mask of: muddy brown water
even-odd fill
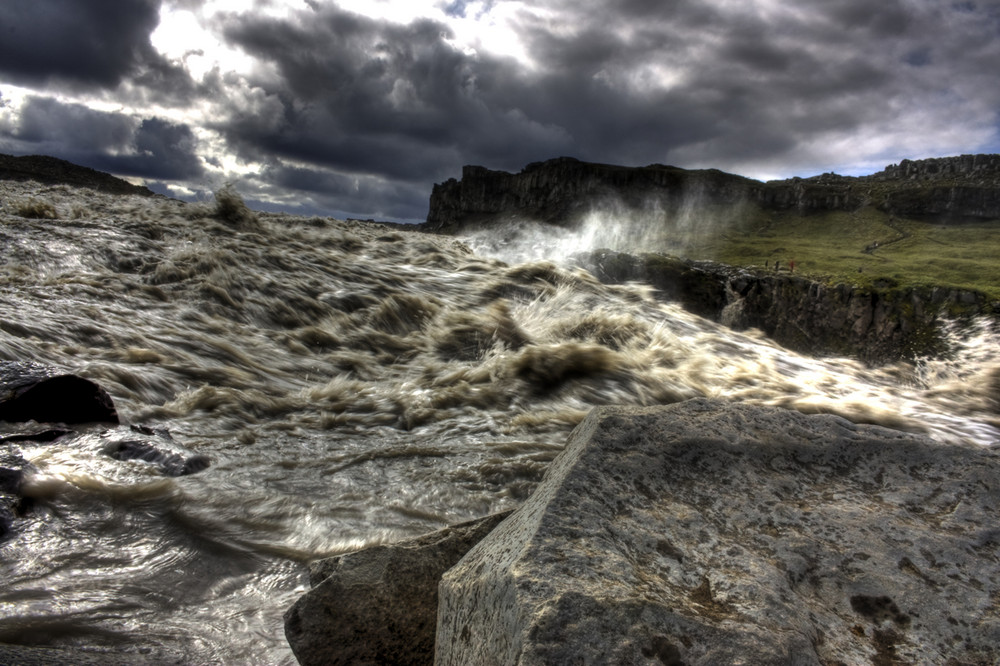
[[[704,395],[841,415],[849,419],[927,433],[943,445],[994,444],[998,439],[996,333],[984,325],[964,332],[951,359],[871,369],[848,359],[815,359],[785,351],[755,332],[735,332],[660,301],[643,285],[606,286],[565,261],[572,251],[613,242],[617,235],[502,234],[456,239],[396,231],[364,223],[260,214],[257,224],[234,225],[212,218],[212,205],[96,193],[69,187],[0,182],[0,360],[29,360],[56,366],[96,381],[109,390],[125,423],[168,429],[178,449],[212,459],[208,470],[170,479],[145,461],[120,461],[103,454],[115,433],[92,427],[67,441],[10,444],[35,466],[24,487],[35,507],[14,538],[0,544],[0,644],[92,649],[148,662],[294,664],[283,634],[281,614],[306,588],[307,562],[515,506],[531,492],[573,428],[595,404],[661,404]],[[58,220],[23,219],[20,204],[34,198],[54,205]],[[33,424],[0,424],[0,435],[29,431]]]

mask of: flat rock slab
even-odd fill
[[[991,449],[945,446],[920,436],[851,423],[833,415],[808,416],[784,410],[700,399],[661,408],[597,408],[581,423],[533,496],[446,573],[440,585],[436,661],[440,665],[507,664],[966,664],[1000,664],[1000,529],[995,514],[1000,501],[1000,452]]]

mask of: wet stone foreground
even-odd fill
[[[418,664],[878,664],[994,664],[1000,657],[1000,532],[989,517],[1000,495],[998,450],[942,446],[924,437],[852,423],[836,416],[808,416],[780,409],[697,399],[664,408],[596,408],[575,431],[535,493],[518,509],[415,539],[322,561],[313,566],[312,587],[286,614],[286,634],[301,664],[395,663]]]

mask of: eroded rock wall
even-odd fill
[[[803,214],[825,211],[852,211],[869,204],[890,214],[909,217],[931,217],[944,222],[971,219],[1000,219],[1000,155],[975,155],[902,162],[870,176],[850,177],[830,173],[811,177],[762,182],[713,169],[691,170],[661,165],[629,167],[589,163],[566,157],[530,164],[517,174],[473,166],[464,166],[461,180],[452,179],[433,186],[425,230],[445,233],[510,220],[522,219],[573,227],[587,212],[612,206],[639,214],[661,211],[665,219],[680,207],[717,207],[755,205],[765,210],[795,210]]]
[[[473,165],[464,167],[461,180],[452,179],[433,187],[425,230],[446,233],[482,224],[490,224],[505,220],[526,219],[571,227],[586,213],[596,208],[612,205],[628,209],[644,209],[668,211],[692,202],[736,205],[746,201],[755,181],[716,170],[692,171],[661,165],[633,168],[584,162],[566,157],[528,165],[517,175]]]
[[[846,285],[828,286],[796,275],[731,267],[713,262],[695,261],[655,254],[635,255],[603,250],[577,255],[576,261],[604,282],[644,281],[656,287],[665,299],[679,302],[685,309],[739,329],[757,328],[785,347],[808,354],[853,356],[873,365],[947,352],[949,343],[944,326],[948,322],[961,322],[978,315],[997,316],[997,304],[980,292],[948,288],[916,287],[901,288],[890,284],[863,289]]]

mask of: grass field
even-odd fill
[[[739,225],[730,225],[717,233],[689,236],[681,251],[689,258],[714,260],[730,264],[773,268],[776,261],[780,262],[781,270],[787,273],[791,261],[795,262],[794,272],[830,284],[845,283],[863,286],[878,284],[944,286],[978,290],[1000,300],[1000,221],[940,224],[893,217],[871,206],[852,212],[825,212],[803,215],[795,211],[747,211]]]

